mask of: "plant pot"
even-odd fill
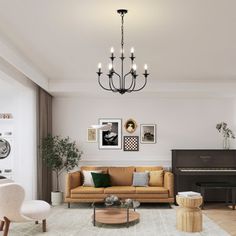
[[[55,206],[63,204],[62,203],[63,197],[63,193],[61,192],[51,192],[51,198],[52,206]]]

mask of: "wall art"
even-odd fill
[[[139,137],[137,136],[124,136],[124,151],[139,151]]]
[[[134,133],[137,128],[137,122],[136,124],[135,120],[131,119],[129,119],[125,122],[124,126],[125,130],[129,133]]]
[[[93,128],[88,128],[87,131],[87,142],[97,142],[97,129]]]
[[[102,118],[104,119],[99,119],[99,125],[103,125],[110,124],[110,126],[108,130],[99,130],[99,149],[121,149],[122,147],[122,133],[121,129],[122,125],[122,120],[120,119],[115,119]]]
[[[140,127],[140,135],[141,139],[140,142],[144,144],[152,144],[156,143],[156,125],[154,124],[141,124]]]

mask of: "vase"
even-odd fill
[[[51,200],[52,206],[54,206],[61,205],[63,200],[63,193],[61,192],[51,192]]]
[[[224,137],[223,142],[223,149],[230,149],[230,139],[228,137]]]

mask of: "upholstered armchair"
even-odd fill
[[[19,184],[13,183],[7,183],[3,184],[0,184],[0,217],[1,221],[0,226],[0,231],[4,231],[3,236],[8,236],[9,227],[11,222],[20,222],[35,221],[36,225],[40,221],[42,221],[43,232],[46,232],[46,219],[50,212],[50,205],[45,202],[40,200],[24,201],[25,196],[25,192],[23,188]]]

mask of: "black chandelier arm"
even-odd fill
[[[113,69],[113,73],[119,77],[120,88],[122,88],[123,84],[122,86],[122,79],[120,75],[114,70]],[[114,84],[113,85],[115,88]]]
[[[128,93],[129,91],[129,93],[133,91],[134,91],[134,89],[136,85],[136,76],[135,78],[132,74],[132,82],[130,86],[127,90]]]
[[[109,76],[109,84],[111,91],[115,92],[119,91],[118,90],[114,85],[112,76]]]
[[[145,76],[145,81],[143,86],[138,89],[134,90],[136,89],[132,90],[132,91],[136,92],[141,90],[146,86],[147,82],[147,76]]]
[[[125,86],[124,87],[125,90],[129,90],[132,86],[133,84],[133,80],[134,82],[133,74],[132,76],[132,81],[130,87],[129,87],[126,89]],[[125,81],[127,76],[133,73],[132,72],[132,70],[130,70],[126,75],[125,73],[124,80]],[[124,83],[125,83],[125,82],[124,81]]]
[[[104,90],[110,91],[112,90],[103,86],[100,80],[100,76],[98,76],[98,80],[99,84]]]

